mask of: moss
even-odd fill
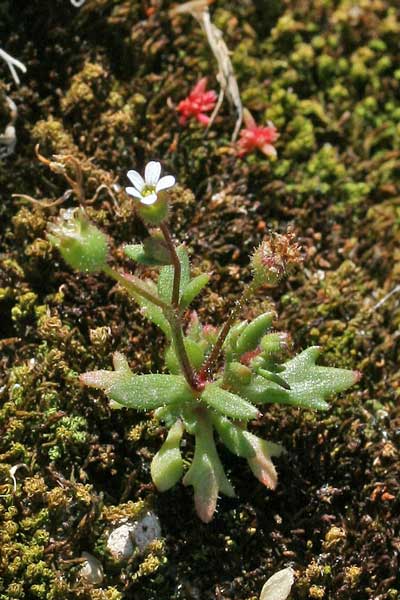
[[[143,513],[146,509],[145,503],[141,501],[135,503],[130,501],[126,503],[115,506],[105,506],[103,509],[102,516],[106,522],[114,523],[122,520],[125,518],[133,521],[138,520]]]
[[[107,76],[107,72],[100,64],[87,62],[81,71],[75,75],[72,79],[71,85],[69,89],[62,100],[62,109],[67,112],[73,108],[81,105],[90,104],[94,101],[101,85],[105,80]]]
[[[325,589],[321,586],[311,586],[309,590],[309,598],[313,599],[314,600],[320,600],[324,598],[325,598]]]
[[[47,154],[56,154],[66,152],[76,153],[77,149],[73,141],[71,134],[66,131],[61,120],[54,118],[51,116],[46,119],[40,120],[37,121],[32,129],[32,136],[33,140],[40,144],[41,152],[45,152]]]

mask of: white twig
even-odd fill
[[[400,284],[396,286],[378,302],[372,309],[373,310],[375,310],[379,308],[393,295],[399,292],[400,292]]]
[[[20,70],[25,74],[27,70],[23,63],[13,57],[2,49],[0,47],[0,56],[6,63],[9,69],[16,84],[19,85],[20,81],[16,68]]]
[[[0,497],[6,497],[10,496],[17,491],[17,481],[15,475],[15,474],[19,468],[23,467],[28,470],[28,466],[24,463],[21,463],[14,466],[9,469],[9,475],[12,481],[13,485],[13,489],[12,493],[5,494],[0,495]]]

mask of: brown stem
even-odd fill
[[[197,375],[198,381],[203,382],[211,378],[212,374],[212,370],[216,363],[222,350],[223,345],[230,330],[232,325],[246,301],[248,301],[254,291],[255,286],[252,281],[244,291],[241,300],[237,301],[222,329],[212,350],[205,361]]]
[[[193,390],[198,391],[198,386],[197,377],[191,365],[185,348],[184,341],[180,319],[175,315],[169,319],[171,327],[175,349],[184,375],[187,382]]]
[[[184,343],[181,320],[178,311],[180,300],[181,264],[171,235],[167,224],[163,222],[160,227],[170,253],[171,260],[174,268],[174,273],[172,299],[172,305],[176,312],[169,320],[173,336],[175,348],[183,373],[188,383],[194,390],[198,390],[198,382],[196,374],[189,360]]]
[[[161,300],[143,287],[141,283],[137,278],[133,277],[128,277],[116,271],[107,265],[103,269],[104,273],[111,277],[121,285],[128,291],[134,294],[140,295],[154,304],[158,306],[164,310],[169,308],[168,305]]]
[[[171,235],[168,228],[167,223],[163,222],[159,225],[165,239],[168,249],[170,253],[171,259],[174,269],[173,291],[172,296],[172,305],[177,308],[179,304],[181,273],[181,264]]]

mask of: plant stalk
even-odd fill
[[[181,319],[179,313],[180,294],[181,272],[181,264],[171,235],[167,223],[161,222],[160,227],[168,248],[170,255],[172,264],[174,268],[174,273],[172,297],[172,309],[175,311],[166,315],[170,323],[174,344],[178,359],[187,382],[194,390],[198,391],[198,381],[187,354],[184,342]]]
[[[174,343],[175,350],[183,373],[187,382],[193,390],[198,391],[198,382],[196,374],[191,365],[185,348],[181,322],[179,316],[173,313],[168,319],[171,326],[172,335]]]
[[[244,290],[241,300],[236,302],[228,318],[219,334],[216,342],[197,375],[199,381],[206,381],[210,379],[213,373],[213,369],[215,366],[221,353],[224,342],[233,324],[244,305],[251,297],[257,287],[253,280]]]
[[[181,264],[171,235],[168,227],[166,223],[163,222],[159,225],[167,245],[171,258],[172,264],[174,268],[173,290],[172,295],[172,305],[176,308],[178,308],[180,299],[181,266]]]

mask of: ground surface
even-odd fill
[[[208,139],[198,125],[180,128],[174,107],[201,76],[209,75],[210,87],[216,87],[215,65],[197,23],[189,16],[171,20],[168,1],[89,0],[78,10],[66,0],[0,2],[1,45],[27,65],[20,88],[13,85],[6,67],[2,67],[0,127],[8,123],[7,92],[19,107],[16,153],[0,162],[0,351],[0,493],[11,492],[9,468],[20,463],[15,494],[1,498],[0,598],[157,599],[256,599],[266,578],[289,564],[297,571],[292,598],[378,600],[399,599],[399,356],[399,294],[377,303],[400,283],[399,258],[400,188],[399,17],[395,1],[216,1],[210,11],[229,45],[243,101],[260,123],[272,120],[280,130],[277,162],[256,154],[239,161],[229,142],[235,119],[226,103]],[[114,239],[113,259],[123,262],[119,244],[141,239],[143,231],[132,215],[130,200],[111,186],[124,184],[127,168],[142,168],[148,159],[161,159],[168,172],[176,174],[180,186],[173,207],[174,234],[191,249],[193,266],[214,270],[211,289],[197,306],[202,317],[217,325],[248,276],[248,253],[268,232],[293,226],[306,253],[305,267],[274,293],[280,315],[280,326],[291,333],[296,351],[314,343],[324,346],[324,363],[360,369],[364,375],[359,387],[333,401],[330,412],[316,415],[283,407],[272,408],[254,427],[260,435],[284,445],[288,453],[277,461],[281,483],[273,494],[257,483],[243,463],[223,453],[238,498],[220,500],[218,514],[210,525],[202,525],[194,514],[191,490],[178,485],[170,493],[158,494],[150,483],[149,463],[165,432],[147,417],[129,412],[111,413],[103,396],[80,389],[76,374],[89,369],[110,368],[113,349],[126,352],[133,369],[159,369],[163,339],[119,290],[104,277],[76,275],[67,268],[45,238],[46,222],[56,216],[61,205],[43,209],[11,194],[26,194],[47,204],[63,196],[71,185],[35,158],[34,147],[39,142],[41,155],[72,155],[82,165],[84,194],[66,193],[63,207],[85,203],[92,218]],[[159,515],[164,538],[147,556],[135,556],[129,564],[116,565],[105,551],[105,535],[112,521],[139,512],[143,502]],[[77,579],[78,559],[87,550],[102,560],[106,574],[101,588],[86,587]],[[71,161],[67,173],[76,175]]]

